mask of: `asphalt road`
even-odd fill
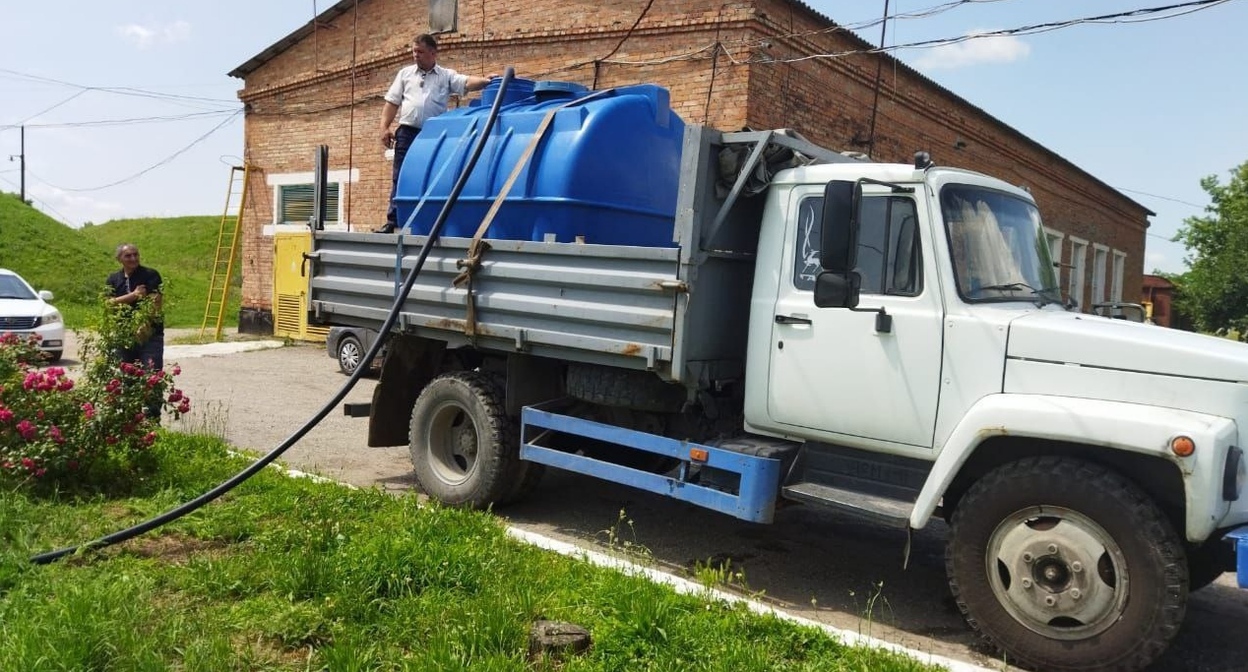
[[[517,527],[592,548],[633,546],[643,548],[654,566],[684,575],[697,563],[725,563],[742,572],[748,591],[785,611],[923,651],[999,669],[1003,663],[979,647],[948,596],[943,565],[944,526],[938,522],[915,534],[908,569],[903,569],[904,533],[872,526],[807,505],[781,507],[773,525],[752,524],[675,501],[569,473],[550,471],[530,499],[497,512]],[[192,398],[193,412],[170,427],[218,434],[241,448],[265,453],[291,435],[339,390],[346,380],[322,346],[300,345],[233,354],[200,356],[195,347],[169,346],[165,361],[182,365],[178,384]],[[348,418],[335,403],[328,416],[281,458],[287,465],[360,486],[400,491],[414,487],[406,448],[367,448],[366,419]],[[1235,588],[1232,575],[1224,575],[1217,583],[1192,595],[1185,624],[1167,654],[1151,670],[1225,672],[1248,669],[1248,593]],[[346,401],[369,401],[376,381],[366,379],[346,396]]]

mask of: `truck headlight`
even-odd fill
[[[1244,461],[1243,451],[1238,447],[1232,445],[1228,451],[1223,480],[1223,496],[1224,500],[1233,502],[1238,500],[1248,479],[1248,463]]]

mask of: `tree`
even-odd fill
[[[1239,340],[1248,342],[1248,161],[1231,171],[1231,180],[1226,186],[1221,185],[1215,175],[1201,179],[1201,187],[1210,195],[1211,203],[1206,209],[1206,215],[1187,218],[1175,238],[1189,250],[1184,262],[1190,267],[1183,282],[1182,309],[1195,320],[1198,329],[1221,334],[1234,333]]]

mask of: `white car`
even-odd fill
[[[0,268],[0,333],[14,333],[23,336],[33,334],[40,336],[40,348],[51,362],[60,361],[64,346],[64,324],[61,314],[49,303],[54,297],[51,291],[44,290],[36,292],[21,276],[9,270]]]

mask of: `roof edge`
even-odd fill
[[[337,18],[358,4],[359,0],[340,0],[303,25],[227,73],[228,76],[243,79],[263,65],[296,44],[315,30],[316,24],[325,24]]]

